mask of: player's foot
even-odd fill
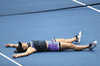
[[[93,41],[95,42],[89,44],[89,49],[91,50],[95,48],[97,43],[97,41]]]
[[[76,37],[76,42],[79,43],[81,39],[82,34],[81,36],[82,33],[81,30],[78,35],[74,36]]]

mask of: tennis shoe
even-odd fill
[[[82,32],[80,31],[78,35],[74,36],[76,37],[76,43],[80,43],[80,42],[82,36]]]
[[[97,41],[93,41],[95,42],[89,44],[89,49],[91,50],[95,48],[97,44]]]

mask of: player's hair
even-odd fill
[[[27,51],[27,47],[25,50],[22,48],[22,44],[19,40],[18,43],[19,44],[17,48],[16,48],[19,52],[23,52]]]

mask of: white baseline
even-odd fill
[[[1,55],[14,63],[20,66],[22,66],[22,65],[11,59],[5,55],[0,52],[0,56]]]
[[[90,6],[86,6],[89,8],[94,10],[98,12],[100,12],[100,10],[97,9]],[[83,3],[76,0],[72,0],[75,2],[85,6],[86,4]]]

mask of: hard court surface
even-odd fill
[[[23,66],[99,66],[100,64],[100,41],[99,43],[100,37],[100,12],[98,12],[87,7],[82,7],[80,8],[76,8],[63,10],[47,12],[30,14],[18,15],[8,16],[0,17],[0,52],[18,63]],[[18,41],[24,42],[28,42],[32,40],[50,40],[53,38],[64,38],[69,39],[67,38],[72,38],[76,35],[77,35],[79,31],[82,31],[82,38],[80,43],[78,44],[77,44],[74,42],[75,45],[86,45],[96,40],[98,41],[97,47],[92,51],[88,51],[88,49],[81,51],[65,50],[61,52],[44,52],[34,53],[28,56],[19,58],[16,59],[11,56],[16,53],[12,52],[16,50],[15,48],[7,48],[6,49],[5,44],[11,43],[16,45]],[[0,54],[0,66],[19,66],[13,62],[10,60],[9,60]],[[91,6],[93,7],[99,10],[100,10],[100,5],[96,5],[98,6]]]

